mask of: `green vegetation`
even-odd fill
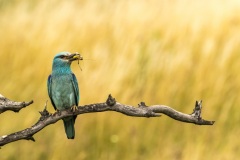
[[[48,97],[46,85],[46,81],[51,69],[53,56],[58,52],[63,51],[80,52],[86,60],[80,64],[83,71],[81,71],[76,63],[71,66],[79,81],[81,96],[80,105],[104,101],[110,92],[120,103],[136,105],[141,101],[145,101],[147,105],[162,104],[170,106],[182,112],[191,113],[196,100],[203,99],[203,117],[210,120],[216,120],[215,126],[198,126],[175,121],[165,116],[158,118],[134,118],[111,112],[91,114],[85,114],[78,117],[76,124],[76,137],[74,141],[66,139],[62,121],[44,129],[35,136],[36,142],[20,141],[4,146],[0,151],[0,159],[18,160],[23,159],[69,159],[92,160],[153,160],[162,159],[185,160],[223,160],[237,159],[240,155],[240,150],[238,137],[240,133],[240,97],[240,76],[239,72],[240,64],[240,16],[239,12],[240,3],[236,1],[215,0],[211,1],[173,0],[169,1],[157,0],[113,1],[109,0],[95,1],[86,0],[76,1],[39,1],[25,0],[21,1],[13,0],[0,0],[0,81],[0,93],[13,100],[22,101],[34,100],[34,104],[18,113],[8,112],[0,115],[0,135],[8,134],[28,127],[35,123],[39,117],[38,111],[42,110]],[[48,102],[48,110],[54,112],[52,106]]]

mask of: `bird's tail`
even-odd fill
[[[75,135],[75,128],[74,130],[75,118],[73,117],[68,117],[70,118],[65,118],[63,119],[65,131],[68,139],[74,139]]]

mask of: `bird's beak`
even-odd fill
[[[80,54],[76,52],[77,53],[74,53],[68,56],[68,60],[71,62],[77,60],[83,60],[83,58]]]

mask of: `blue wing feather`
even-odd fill
[[[79,89],[77,80],[75,75],[72,73],[72,83],[74,88],[74,92],[76,103],[75,101],[76,105],[77,106],[78,106],[79,98],[80,98],[79,95]]]
[[[52,96],[52,84],[51,75],[49,75],[47,83],[48,93],[49,96],[52,104],[55,110],[56,110],[56,107],[53,101]]]

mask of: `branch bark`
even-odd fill
[[[31,127],[8,135],[0,136],[0,146],[3,146],[9,143],[16,141],[25,139],[26,140],[30,140],[35,141],[33,135],[40,131],[47,126],[55,123],[61,119],[67,117],[75,115],[90,113],[99,112],[112,111],[119,112],[126,115],[136,117],[159,117],[161,113],[166,115],[178,121],[189,123],[192,123],[198,125],[213,125],[215,121],[208,121],[201,118],[202,101],[197,101],[194,109],[192,114],[186,114],[175,110],[170,107],[164,105],[160,105],[146,106],[144,102],[142,102],[136,107],[119,103],[110,95],[105,103],[98,103],[81,106],[78,106],[74,112],[70,109],[56,112],[52,114],[47,111],[46,106],[44,110],[40,112],[41,116],[37,123]]]
[[[0,94],[0,114],[6,111],[10,110],[15,112],[19,112],[21,109],[26,107],[27,106],[28,106],[33,103],[33,101],[27,102],[18,102],[12,101],[6,98]]]

